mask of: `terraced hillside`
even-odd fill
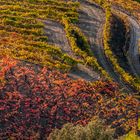
[[[72,0],[68,1],[64,0],[0,0],[0,91],[0,139],[29,139],[34,140],[41,139],[56,140],[61,131],[52,131],[56,129],[65,130],[65,127],[61,129],[66,123],[71,123],[79,129],[83,129],[88,127],[92,121],[96,117],[101,120],[106,128],[112,128],[111,134],[109,139],[118,139],[130,132],[133,137],[139,137],[140,128],[139,124],[140,75],[140,54],[139,50],[140,24],[139,14],[140,4],[131,0],[126,3],[125,1],[89,0],[80,0],[76,1]],[[75,136],[65,133],[62,140],[75,139],[80,134],[79,138],[84,138],[84,134],[87,136],[89,129],[82,134],[83,130]],[[100,139],[103,130],[100,131],[99,137],[94,139]]]
[[[1,11],[1,21],[0,27],[1,31],[1,54],[9,55],[15,58],[25,60],[36,63],[39,63],[45,65],[47,64],[50,65],[57,67],[67,68],[72,65],[77,61],[72,59],[72,57],[65,55],[64,55],[60,49],[51,45],[47,43],[48,38],[45,34],[44,27],[44,23],[39,20],[43,19],[47,20],[47,18],[53,18],[51,19],[61,20],[64,15],[68,15],[68,17],[72,20],[73,20],[77,19],[77,15],[76,10],[77,4],[70,3],[68,8],[64,8],[64,6],[68,4],[67,4],[63,2],[56,2],[52,3],[52,1],[43,2],[31,1],[14,1],[8,0],[10,1],[0,1]],[[69,9],[73,8],[73,11]],[[65,13],[62,11],[66,11]],[[66,58],[65,60],[63,59]]]

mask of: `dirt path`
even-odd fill
[[[63,52],[66,53],[74,58],[76,58],[76,57],[73,52],[67,38],[66,39],[66,34],[64,30],[64,28],[60,23],[50,20],[46,20],[45,22],[44,20],[45,26],[45,33],[48,38],[48,43],[53,45],[57,47],[60,47]],[[78,64],[77,67],[73,68],[72,69],[69,73],[68,75],[72,78],[75,79],[83,79],[87,81],[95,81],[99,79],[100,77],[100,75],[92,70],[92,69],[87,67],[87,66],[80,64]]]
[[[103,30],[103,26],[105,22],[105,14],[103,10],[97,5],[88,1],[89,0],[84,0],[86,1],[80,1],[81,5],[80,12],[79,21],[78,25],[80,29],[81,28],[83,32],[87,37],[92,50],[97,59],[99,63],[109,74],[114,80],[114,81],[118,82],[121,87],[126,91],[128,92],[132,92],[133,91],[124,81],[120,79],[120,75],[116,72],[115,72],[111,63],[106,56],[104,52],[103,41],[102,43]]]

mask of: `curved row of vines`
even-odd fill
[[[118,72],[120,75],[121,79],[128,83],[132,86],[136,88],[139,92],[140,88],[140,80],[136,78],[135,78],[124,70],[124,69],[120,67],[117,61],[117,59],[113,53],[110,48],[111,48],[110,45],[111,45],[110,41],[111,25],[110,21],[111,21],[112,16],[110,7],[107,7],[106,10],[106,21],[104,29],[104,45],[105,53],[108,58],[112,63],[114,67],[114,70]]]
[[[111,79],[107,72],[101,67],[97,61],[97,60],[91,50],[86,37],[83,34],[79,28],[75,25],[69,22],[70,21],[66,18],[63,18],[63,24],[65,28],[66,34],[70,42],[71,47],[74,53],[78,56],[84,60],[84,64],[90,66],[96,71],[102,73],[100,74],[106,78],[106,79],[111,80]]]
[[[103,36],[103,40],[105,53],[107,57],[111,62],[113,64],[114,68],[115,71],[120,74],[120,78],[133,87],[139,91],[140,89],[140,79],[139,79],[135,77],[134,77],[125,71],[118,63],[118,61],[116,57],[113,53],[111,49],[111,42],[110,44],[111,40],[111,25],[112,27],[111,22],[113,14],[112,16],[112,14],[111,7],[109,3],[103,0],[99,1],[97,0],[93,0],[104,7],[106,14],[106,21],[104,27]]]
[[[59,68],[66,71],[70,69],[72,66],[76,65],[79,61],[66,54],[63,53],[60,48],[58,48],[55,46],[49,45],[47,42],[47,36],[45,35],[43,22],[40,20],[44,19],[45,20],[50,18],[55,20],[57,21],[61,21],[63,17],[68,17],[70,21],[71,22],[75,22],[77,20],[78,16],[77,9],[79,4],[75,2],[69,2],[67,3],[63,1],[58,1],[58,2],[50,0],[26,0],[22,1],[14,0],[1,0],[0,3],[0,37],[1,35],[0,42],[0,55],[7,55],[17,59],[23,60],[34,63],[44,65],[50,65],[48,66]]]

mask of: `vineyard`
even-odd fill
[[[126,140],[132,138],[135,140],[140,139],[139,115],[140,97],[140,55],[138,49],[138,41],[140,37],[140,5],[139,1],[130,0],[126,2],[125,0],[79,0],[77,1],[71,0],[0,0],[0,139],[17,140],[15,139],[23,140],[86,140],[112,140],[116,139],[121,140]]]
[[[0,0],[0,10],[1,8],[0,15],[0,29],[1,41],[0,39],[1,52],[2,56],[4,54],[12,57],[18,59],[24,60],[35,63],[44,65],[48,65],[64,69],[69,69],[73,64],[77,63],[77,60],[76,60],[65,54],[65,56],[60,49],[48,44],[47,41],[47,36],[45,36],[45,34],[44,29],[43,31],[44,26],[43,22],[40,21],[40,19],[45,19],[49,18],[54,19],[58,21],[62,21],[62,17],[67,17],[73,22],[78,19],[77,18],[77,14],[76,9],[78,5],[73,3],[67,3],[69,4],[59,1],[61,2],[43,1],[33,1],[27,0],[23,2],[23,1],[16,1],[7,0],[9,1],[4,1]],[[70,8],[65,8],[65,7],[69,7]]]
[[[13,138],[28,139],[33,139],[42,138],[47,135],[55,128],[61,128],[65,123],[70,122],[70,123],[86,125],[92,118],[94,116],[99,115],[100,118],[105,120],[106,125],[111,125],[111,127],[115,129],[115,137],[120,136],[132,129],[136,130],[137,117],[139,102],[131,96],[127,96],[120,94],[117,85],[114,83],[102,81],[98,81],[92,84],[81,80],[75,81],[72,80],[65,75],[55,70],[51,70],[45,67],[41,68],[37,65],[36,66],[31,64],[18,61],[14,61],[10,59],[6,58],[1,60],[0,66],[2,67],[0,75],[6,80],[6,83],[1,85],[0,97],[1,101],[0,112],[1,113],[0,120],[1,125],[0,132],[0,137],[7,139]],[[122,132],[119,132],[121,128]]]

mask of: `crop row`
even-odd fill
[[[73,24],[70,23],[68,19],[64,18],[63,19],[63,25],[64,23],[66,33],[68,38],[70,42],[71,47],[73,51],[77,56],[81,57],[84,61],[85,65],[89,65],[90,66],[96,71],[102,73],[100,74],[104,76],[108,79],[110,79],[110,78],[106,71],[102,69],[102,68],[98,63],[96,58],[94,57],[87,40],[85,36],[83,34],[78,27]]]
[[[9,14],[14,12],[15,13],[20,13],[26,16],[27,15],[28,15],[38,18],[49,18],[47,17],[53,18],[59,20],[60,20],[62,16],[67,16],[74,20],[78,16],[76,7],[77,9],[78,4],[73,3],[75,4],[68,3],[67,6],[65,6],[58,2],[58,4],[54,6],[52,5],[44,5],[40,3],[35,4],[27,2],[24,2],[24,5],[23,2],[16,2],[18,1],[14,2],[10,1],[10,3],[6,4],[2,4],[2,6],[0,6],[1,12],[2,14],[2,12],[9,13]]]
[[[62,17],[65,16],[69,17],[69,19],[75,18],[76,20],[77,16],[76,9],[78,5],[77,3],[69,2],[70,3],[63,2],[57,1],[59,2],[49,1],[51,0],[45,1],[41,0],[35,1],[25,0],[27,1],[6,0],[8,1],[0,1],[0,31],[1,41],[0,45],[1,55],[6,55],[11,56],[17,59],[20,59],[38,64],[49,65],[52,67],[60,68],[64,70],[68,70],[74,65],[79,62],[66,54],[63,53],[58,47],[50,45],[47,42],[47,36],[45,35],[44,28],[44,23],[39,19],[44,19],[49,18],[61,21]],[[74,10],[70,11],[70,9],[71,8]]]
[[[106,21],[104,29],[104,45],[105,53],[109,60],[110,60],[114,67],[114,70],[120,74],[120,78],[131,85],[131,86],[135,87],[139,92],[140,88],[140,83],[139,79],[135,78],[134,78],[122,68],[119,66],[118,61],[116,57],[113,53],[110,46],[111,45],[110,40],[111,36],[110,38],[111,28],[111,21],[110,23],[112,16],[110,7],[106,7]]]

